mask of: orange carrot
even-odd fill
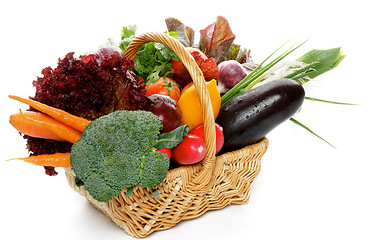
[[[61,123],[54,119],[40,112],[26,111],[27,112],[12,114],[10,117],[9,121],[12,126],[17,130],[22,133],[29,136],[34,137],[54,140],[59,141],[66,141],[53,131],[45,128],[26,119],[29,118],[44,122],[48,122],[54,125],[61,125]]]
[[[15,158],[7,160],[7,161],[18,160],[22,160],[28,163],[31,163],[40,166],[62,167],[71,167],[70,162],[70,153],[57,153],[53,154],[38,155],[22,158]]]
[[[81,136],[81,133],[74,129],[57,121],[54,119],[48,119],[46,115],[40,118],[32,118],[32,116],[27,116],[20,111],[20,117],[25,119],[25,121],[29,121],[31,126],[32,125],[37,126],[41,128],[42,129],[46,129],[53,132],[60,138],[70,142],[73,143],[78,140]]]
[[[84,128],[90,123],[90,121],[80,117],[71,114],[67,112],[57,108],[52,107],[47,105],[30,99],[22,98],[17,96],[11,95],[9,95],[9,98],[19,101],[28,105],[52,117],[68,126],[73,128],[79,131],[79,132],[83,132]]]

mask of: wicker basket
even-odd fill
[[[173,50],[182,61],[188,70],[192,78],[199,97],[202,108],[205,128],[205,140],[207,148],[207,153],[204,160],[198,164],[180,167],[169,171],[165,180],[157,189],[161,199],[154,198],[150,191],[139,186],[135,187],[132,196],[125,198],[126,189],[123,190],[122,194],[106,203],[96,201],[83,187],[77,187],[75,183],[75,174],[71,168],[65,169],[68,182],[72,188],[83,196],[94,206],[101,211],[120,227],[132,236],[140,238],[148,236],[152,232],[171,228],[182,220],[195,218],[200,216],[209,210],[221,209],[230,204],[243,204],[247,203],[254,180],[260,170],[261,158],[268,146],[268,142],[266,138],[258,143],[233,152],[226,153],[215,157],[215,132],[214,119],[208,91],[201,71],[188,51],[175,39],[165,34],[157,33],[146,33],[132,41],[126,51],[125,56],[130,59],[134,58],[140,46],[149,42],[156,42],[164,44]]]

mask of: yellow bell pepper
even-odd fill
[[[190,129],[199,125],[203,123],[202,113],[200,103],[195,87],[192,85],[183,92],[178,100],[178,104],[182,110],[183,122],[184,125],[189,125]],[[213,80],[206,82],[207,87],[209,92],[212,106],[215,120],[218,115],[220,110],[221,103],[221,99],[220,94],[218,90],[216,80]]]

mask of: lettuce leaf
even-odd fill
[[[215,22],[208,26],[204,29],[199,31],[201,35],[200,38],[200,42],[199,46],[201,51],[205,53],[206,55],[214,58],[217,63],[221,62],[231,46],[236,36],[232,31],[226,18],[222,17],[223,16],[218,16]]]
[[[179,41],[186,47],[190,47],[193,46],[194,42],[194,38],[195,34],[193,29],[192,28],[185,25],[179,20],[175,18],[166,18],[165,21],[167,26],[168,32],[174,32],[178,33],[178,36],[175,38]]]

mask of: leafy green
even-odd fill
[[[135,73],[144,79],[145,83],[149,84],[157,81],[159,77],[161,77],[167,74],[172,71],[170,60],[178,60],[178,56],[169,48],[163,44],[159,43],[150,42],[141,46],[138,51],[134,60],[135,65],[133,69]],[[124,53],[128,45],[132,40],[135,36],[136,32],[136,27],[134,24],[133,26],[123,27],[121,37],[121,41],[119,46]],[[169,35],[175,37],[179,34],[170,32]]]
[[[342,55],[342,50],[338,47],[339,48],[325,49],[315,49],[308,52],[302,56],[297,59],[297,61],[307,64],[305,68],[306,71],[300,72],[295,72],[285,77],[292,78],[296,79],[300,78],[306,78],[307,77],[311,79],[316,77],[338,66],[341,61],[345,58],[345,55]],[[307,80],[305,79],[305,83]]]
[[[236,36],[232,31],[226,18],[222,17],[223,16],[218,16],[215,22],[211,24],[204,29],[199,31],[201,33],[199,46],[201,51],[205,53],[206,55],[214,58],[217,63],[220,63],[224,58],[232,44]]]
[[[102,202],[106,202],[120,194],[124,188],[128,188],[128,196],[135,185],[139,185],[145,188],[154,188],[161,184],[166,177],[169,166],[169,162],[166,155],[157,151],[156,146],[159,140],[164,138],[159,134],[162,128],[162,124],[157,116],[150,112],[138,110],[136,111],[131,111],[121,110],[101,117],[91,122],[85,129],[80,139],[73,144],[70,159],[72,168],[76,174],[77,178],[81,180],[85,185],[87,191],[97,200]],[[172,143],[168,145],[161,143],[161,147],[171,147],[176,145]]]
[[[137,28],[136,25],[130,25],[128,26],[124,26],[121,31],[121,41],[119,45],[119,46],[122,50],[127,48],[129,44],[135,37],[135,33]]]
[[[175,18],[166,18],[165,21],[169,32],[174,32],[178,33],[178,36],[175,38],[179,41],[186,47],[190,47],[193,46],[194,42],[194,30],[191,28],[185,25],[179,20]]]
[[[188,134],[189,130],[189,126],[187,125],[183,125],[179,127],[170,132],[166,133],[162,133],[159,137],[159,138],[155,146],[157,149],[168,148],[172,148],[179,144],[183,140],[183,136]]]

